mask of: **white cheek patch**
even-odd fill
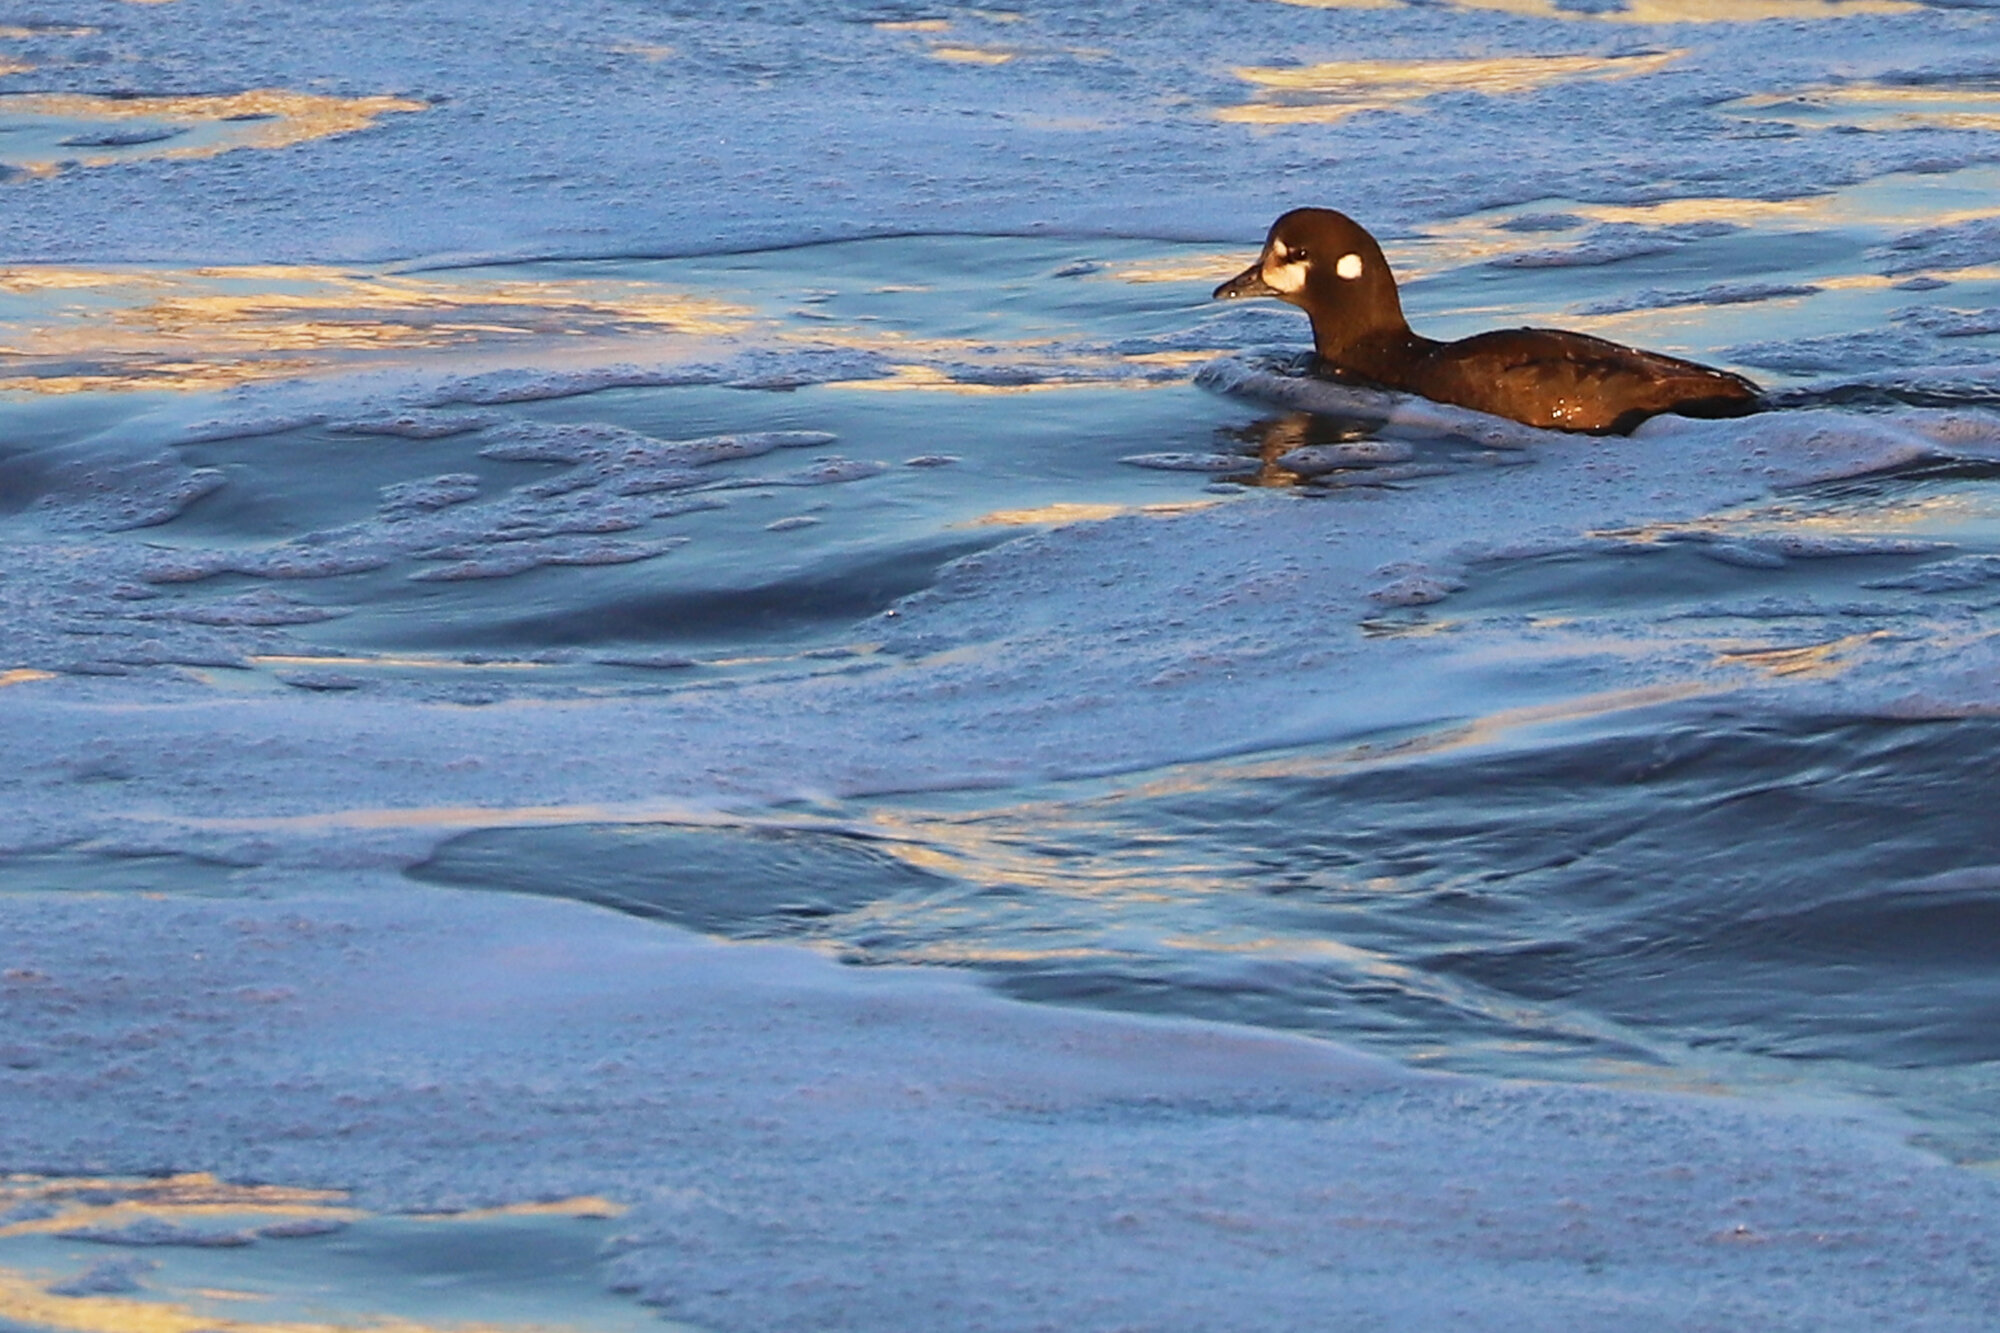
[[[1263,280],[1274,290],[1288,294],[1294,293],[1302,289],[1306,281],[1306,264],[1296,261],[1282,265],[1274,265],[1267,262],[1262,271]]]
[[[1362,258],[1357,253],[1349,253],[1340,257],[1335,266],[1335,272],[1341,279],[1350,280],[1358,278],[1363,271],[1364,265]]]

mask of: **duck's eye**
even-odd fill
[[[1301,248],[1291,250],[1288,258],[1288,262],[1295,263],[1305,263],[1308,258],[1307,251]]]

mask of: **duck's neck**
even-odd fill
[[[1361,376],[1389,387],[1398,387],[1406,369],[1439,344],[1413,332],[1399,316],[1394,322],[1365,328],[1356,328],[1313,320],[1315,349],[1322,362],[1336,369]]]

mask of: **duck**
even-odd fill
[[[1574,332],[1533,327],[1495,330],[1444,343],[1413,332],[1402,311],[1397,283],[1377,240],[1345,214],[1327,208],[1298,208],[1277,218],[1255,263],[1214,290],[1213,299],[1273,297],[1303,309],[1310,318],[1319,367],[1339,378],[1355,379],[1546,429],[1602,435],[1629,433],[1644,420],[1665,413],[1707,418],[1743,416],[1764,406],[1760,386],[1732,372]]]

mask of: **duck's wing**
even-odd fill
[[[1415,369],[1408,387],[1426,396],[1543,427],[1597,433],[1625,433],[1649,416],[1667,412],[1706,417],[1736,416],[1758,409],[1762,390],[1744,377],[1696,363],[1568,331],[1522,328],[1490,332],[1435,347]]]

